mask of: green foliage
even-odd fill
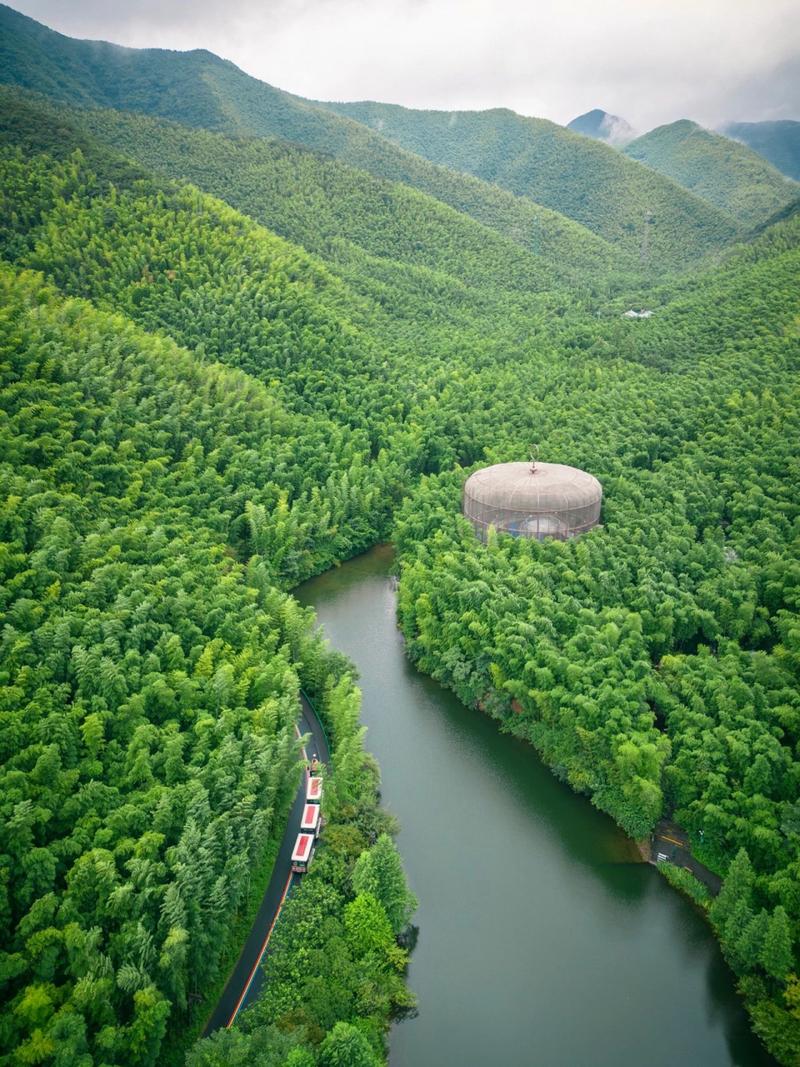
[[[6,44],[0,82],[36,90],[61,103],[119,108],[175,120],[183,126],[137,123],[126,116],[86,112],[85,121],[111,139],[130,155],[146,154],[149,165],[161,171],[166,163],[174,178],[191,166],[191,180],[212,192],[234,191],[231,202],[246,210],[237,197],[277,200],[267,187],[299,158],[303,171],[323,169],[326,180],[341,188],[341,175],[346,173],[356,187],[364,182],[364,175],[324,165],[332,157],[390,183],[400,182],[438,200],[554,264],[612,266],[613,250],[590,231],[553,211],[514,196],[489,183],[431,165],[427,160],[402,150],[356,122],[348,121],[252,78],[209,53],[137,52],[64,38],[9,9],[1,9],[0,20]],[[204,133],[195,140],[187,126],[228,134],[240,139],[233,150],[246,170],[236,181],[236,167],[216,176],[214,158],[226,142]],[[385,194],[400,201],[401,212],[426,208],[410,195],[408,188]],[[281,138],[283,146],[240,140],[246,136]],[[176,141],[192,147],[184,163],[175,157]],[[191,157],[199,145],[210,152],[206,166]],[[54,148],[43,140],[49,134],[41,132],[31,135],[39,150]],[[316,163],[285,141],[324,155]],[[44,124],[58,142],[60,122],[50,120]],[[294,200],[302,221],[311,203]],[[356,224],[359,232],[378,221],[361,218]],[[325,208],[315,244],[326,231]],[[148,132],[155,136],[154,145],[147,147]],[[278,204],[278,211],[291,223],[289,214]],[[227,186],[210,188],[220,177]],[[378,206],[379,214],[386,216],[386,205]],[[250,178],[267,186],[260,191]],[[419,250],[408,250],[419,260]],[[287,193],[283,183],[276,192]],[[396,231],[397,218],[389,224]]]
[[[723,927],[728,923],[742,905],[749,911],[751,907],[754,882],[754,873],[748,854],[744,848],[740,848],[729,867],[720,892],[713,902],[711,909],[711,918],[718,926]]]
[[[783,906],[778,905],[769,920],[765,930],[760,955],[760,961],[768,975],[777,980],[785,980],[794,965],[794,956],[792,948],[791,932],[787,913]]]
[[[763,983],[753,1002],[770,1001],[782,1013],[780,982],[794,964],[794,948],[787,952],[785,912],[793,945],[800,920],[800,838],[796,796],[800,785],[797,614],[797,407],[798,221],[793,218],[777,226],[660,308],[643,329],[618,340],[619,363],[594,340],[571,366],[571,377],[542,395],[530,387],[524,404],[498,388],[493,398],[498,438],[485,455],[488,463],[522,457],[533,439],[547,457],[592,470],[604,484],[603,528],[570,542],[534,542],[496,534],[483,546],[459,514],[466,469],[424,478],[399,512],[394,535],[400,559],[399,615],[408,650],[421,668],[500,721],[502,728],[533,742],[556,773],[611,814],[632,836],[645,836],[661,813],[672,814],[702,846],[707,863],[728,874],[710,913],[732,968]],[[771,930],[768,964],[763,948]]]
[[[221,1029],[210,1037],[196,1043],[187,1054],[185,1067],[253,1067],[254,1063],[261,1067],[314,1067],[317,1061],[309,1050],[298,1045],[295,1038],[282,1032],[275,1027],[265,1028],[254,1035],[246,1034],[237,1028]]]
[[[37,283],[2,274],[4,573],[2,796],[5,833],[3,863],[9,887],[6,950],[25,958],[10,987],[3,1045],[56,1039],[66,1011],[76,1016],[75,1040],[98,1057],[133,1063],[155,1063],[170,1011],[184,1012],[188,995],[216,974],[223,933],[245,890],[249,870],[270,839],[274,799],[297,774],[294,731],[300,665],[286,658],[282,600],[274,592],[269,602],[249,583],[202,512],[202,477],[180,440],[179,417],[170,436],[158,430],[157,404],[136,403],[135,389],[187,369],[184,354],[80,305],[63,306]],[[223,419],[233,397],[233,389],[215,412]],[[108,407],[105,398],[112,381],[118,402]],[[196,366],[195,382],[202,396],[204,371]]]
[[[710,894],[706,886],[702,883],[688,870],[668,862],[658,863],[658,868],[670,884],[702,907],[707,907],[710,900]]]
[[[749,1011],[755,1031],[761,1038],[779,1062],[791,1065],[798,1063],[798,1050],[800,1046],[800,1020],[795,1012],[788,1013],[783,1006],[768,998],[761,987],[755,986],[752,992],[745,986]]]
[[[210,432],[226,450],[228,475],[255,462],[247,436],[255,410],[263,410],[262,430],[277,407],[264,390],[238,373],[205,366],[163,339],[154,339],[81,303],[62,304],[35,279],[15,279],[2,273],[3,446],[4,536],[2,803],[5,828],[2,864],[9,890],[5,927],[9,1014],[3,1017],[2,1044],[29,1057],[50,1047],[131,1064],[155,1064],[168,1021],[179,1026],[190,997],[216,976],[224,934],[246,891],[249,871],[270,841],[274,800],[297,776],[295,725],[299,673],[311,681],[325,675],[326,653],[294,602],[262,582],[256,562],[245,572],[221,539],[219,503],[232,498],[219,477]]]
[[[412,1013],[416,1003],[404,984],[408,953],[398,945],[384,905],[372,894],[353,889],[355,860],[369,840],[386,838],[387,818],[377,807],[377,777],[366,764],[359,778],[358,792],[345,803],[329,804],[330,786],[336,783],[336,772],[326,780],[326,808],[328,821],[312,868],[286,902],[264,963],[265,983],[260,999],[241,1016],[242,1048],[250,1047],[253,1059],[260,1048],[269,1046],[270,1035],[281,1034],[292,1039],[298,1063],[326,1063],[329,1056],[363,1051],[371,1063],[381,1062],[385,1052],[385,1037],[390,1019]],[[338,722],[339,737],[334,746],[343,743],[342,710],[346,689],[358,696],[346,674],[324,696],[320,709],[329,722]],[[410,898],[404,878],[398,891]],[[213,1039],[198,1046],[216,1048]],[[198,1067],[207,1061],[198,1058]]]
[[[417,112],[382,104],[315,104],[269,86],[209,52],[136,51],[102,43],[78,41],[59,35],[5,7],[0,14],[5,46],[0,81],[42,92],[61,102],[136,111],[227,134],[278,137],[327,154],[378,177],[414,187],[493,228],[537,253],[547,229],[569,238],[566,220],[559,221],[554,212],[577,222],[650,269],[660,270],[681,266],[736,237],[736,222],[665,178],[639,166],[612,149],[543,120],[523,118],[503,109],[479,113]]]
[[[626,155],[641,162],[672,179],[706,201],[731,215],[746,227],[753,227],[774,215],[800,196],[800,187],[789,181],[755,152],[733,140],[711,132],[688,120],[683,120],[655,129],[631,142],[623,149]]]
[[[377,800],[378,768],[365,751],[351,666],[323,646],[286,588],[395,531],[401,567],[399,613],[409,652],[423,668],[538,748],[556,773],[639,837],[666,811],[682,823],[726,881],[709,913],[750,1005],[756,1029],[787,1063],[798,1053],[795,939],[800,921],[797,377],[799,216],[792,211],[710,270],[648,286],[628,272],[644,250],[653,266],[677,266],[730,240],[737,226],[673,184],[602,146],[506,113],[456,117],[457,132],[439,138],[442,116],[392,111],[399,138],[436,136],[443,152],[591,224],[608,240],[512,194],[414,157],[360,125],[276,92],[208,54],[130,53],[61,38],[3,7],[4,77],[82,104],[100,103],[186,122],[55,107],[16,90],[1,93],[0,252],[9,265],[0,269],[0,642],[3,976],[8,1007],[0,1023],[2,1048],[21,1062],[152,1064],[189,1022],[196,992],[217,978],[225,936],[248,894],[248,875],[283,827],[273,825],[276,800],[297,781],[295,722],[299,683],[315,694],[334,746],[326,781],[327,830],[313,869],[288,901],[271,943],[264,994],[237,1030],[198,1044],[191,1064],[381,1061],[389,1021],[413,1009],[397,937],[415,905]],[[547,456],[593,470],[605,485],[603,528],[569,544],[494,536],[482,546],[458,512],[464,478],[475,465],[525,456],[532,441]],[[629,323],[620,313],[645,301],[653,318]],[[294,146],[241,135],[287,136]]]
[[[399,934],[406,926],[418,903],[407,887],[400,856],[388,834],[382,834],[371,848],[362,852],[357,861],[353,873],[353,889],[360,894],[370,894],[379,901],[383,907],[395,934]]]
[[[529,198],[576,221],[649,267],[661,269],[684,265],[706,252],[735,239],[738,227],[733,217],[686,191],[670,179],[642,167],[605,144],[588,139],[547,120],[523,117],[507,109],[453,112],[417,110],[371,102],[325,104],[330,110],[361,122],[410,151],[437,163],[497,184],[520,197]]]
[[[523,249],[515,235],[498,232],[489,219],[484,225],[429,195],[284,141],[226,136],[144,116],[105,110],[80,111],[54,105],[31,93],[0,86],[0,129],[6,142],[20,147],[28,154],[46,153],[62,159],[78,147],[93,169],[123,188],[151,173],[191,181],[274,231],[331,262],[356,285],[375,258],[388,270],[397,264],[450,276],[469,287],[531,292],[553,287],[557,280],[587,280],[613,267],[614,250],[585,229],[545,209],[520,204],[514,231],[519,234],[536,231],[535,248]],[[140,170],[117,153],[138,160],[148,171]],[[403,271],[398,271],[397,285],[403,285]]]
[[[320,1064],[324,1067],[375,1067],[377,1061],[364,1035],[356,1027],[340,1021],[334,1028],[323,1043],[321,1050]]]
[[[220,197],[280,235],[337,264],[355,283],[366,256],[451,275],[470,286],[537,291],[559,279],[586,281],[591,273],[610,270],[615,264],[614,250],[587,230],[553,212],[507,197],[508,225],[487,208],[480,222],[463,213],[455,196],[429,182],[418,190],[285,141],[227,136],[183,127],[171,122],[109,111],[69,112],[37,104],[38,126],[69,120],[89,129],[97,139],[169,178],[183,178]],[[19,94],[7,93],[11,112],[20,105]],[[489,201],[497,194],[488,186],[478,191]]]
[[[394,941],[394,934],[385,910],[376,897],[367,892],[361,892],[346,906],[344,917],[346,936],[349,945],[355,954],[362,957],[372,953],[390,954]]]

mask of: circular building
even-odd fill
[[[466,481],[463,496],[463,513],[472,523],[478,536],[485,542],[489,525],[514,536],[538,539],[549,537],[565,540],[585,532],[599,522],[603,488],[599,481],[589,473],[570,466],[548,463],[512,462],[495,465],[475,471]]]

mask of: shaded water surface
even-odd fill
[[[369,748],[382,764],[384,804],[402,820],[399,843],[412,887],[421,901],[416,920],[421,930],[409,978],[419,1000],[419,1016],[394,1027],[391,1043],[391,1067],[523,1067],[657,1067],[773,1064],[750,1032],[730,974],[702,918],[649,867],[637,862],[635,848],[610,820],[555,779],[527,745],[499,733],[495,723],[467,707],[408,663],[395,621],[395,596],[388,572],[393,557],[389,546],[380,547],[299,587],[299,601],[313,606],[333,646],[347,654],[359,668]]]

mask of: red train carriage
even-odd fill
[[[315,839],[318,837],[321,827],[320,810],[320,806],[316,804],[307,803],[304,807],[301,819],[301,831],[307,833],[312,833]]]
[[[291,858],[292,863],[291,870],[295,873],[305,873],[308,869],[314,856],[316,836],[314,833],[307,833],[301,832],[297,838]]]

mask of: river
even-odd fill
[[[314,607],[332,645],[348,655],[359,669],[368,746],[382,766],[384,804],[401,819],[399,843],[411,885],[421,902],[415,920],[421,930],[410,968],[410,983],[419,998],[419,1016],[393,1027],[390,1067],[642,1067],[712,1067],[774,1064],[751,1033],[730,974],[702,917],[649,866],[638,862],[634,847],[613,822],[553,777],[528,745],[499,733],[496,724],[414,669],[405,656],[395,617],[395,593],[388,575],[393,555],[390,546],[379,547],[299,587],[299,601]]]

